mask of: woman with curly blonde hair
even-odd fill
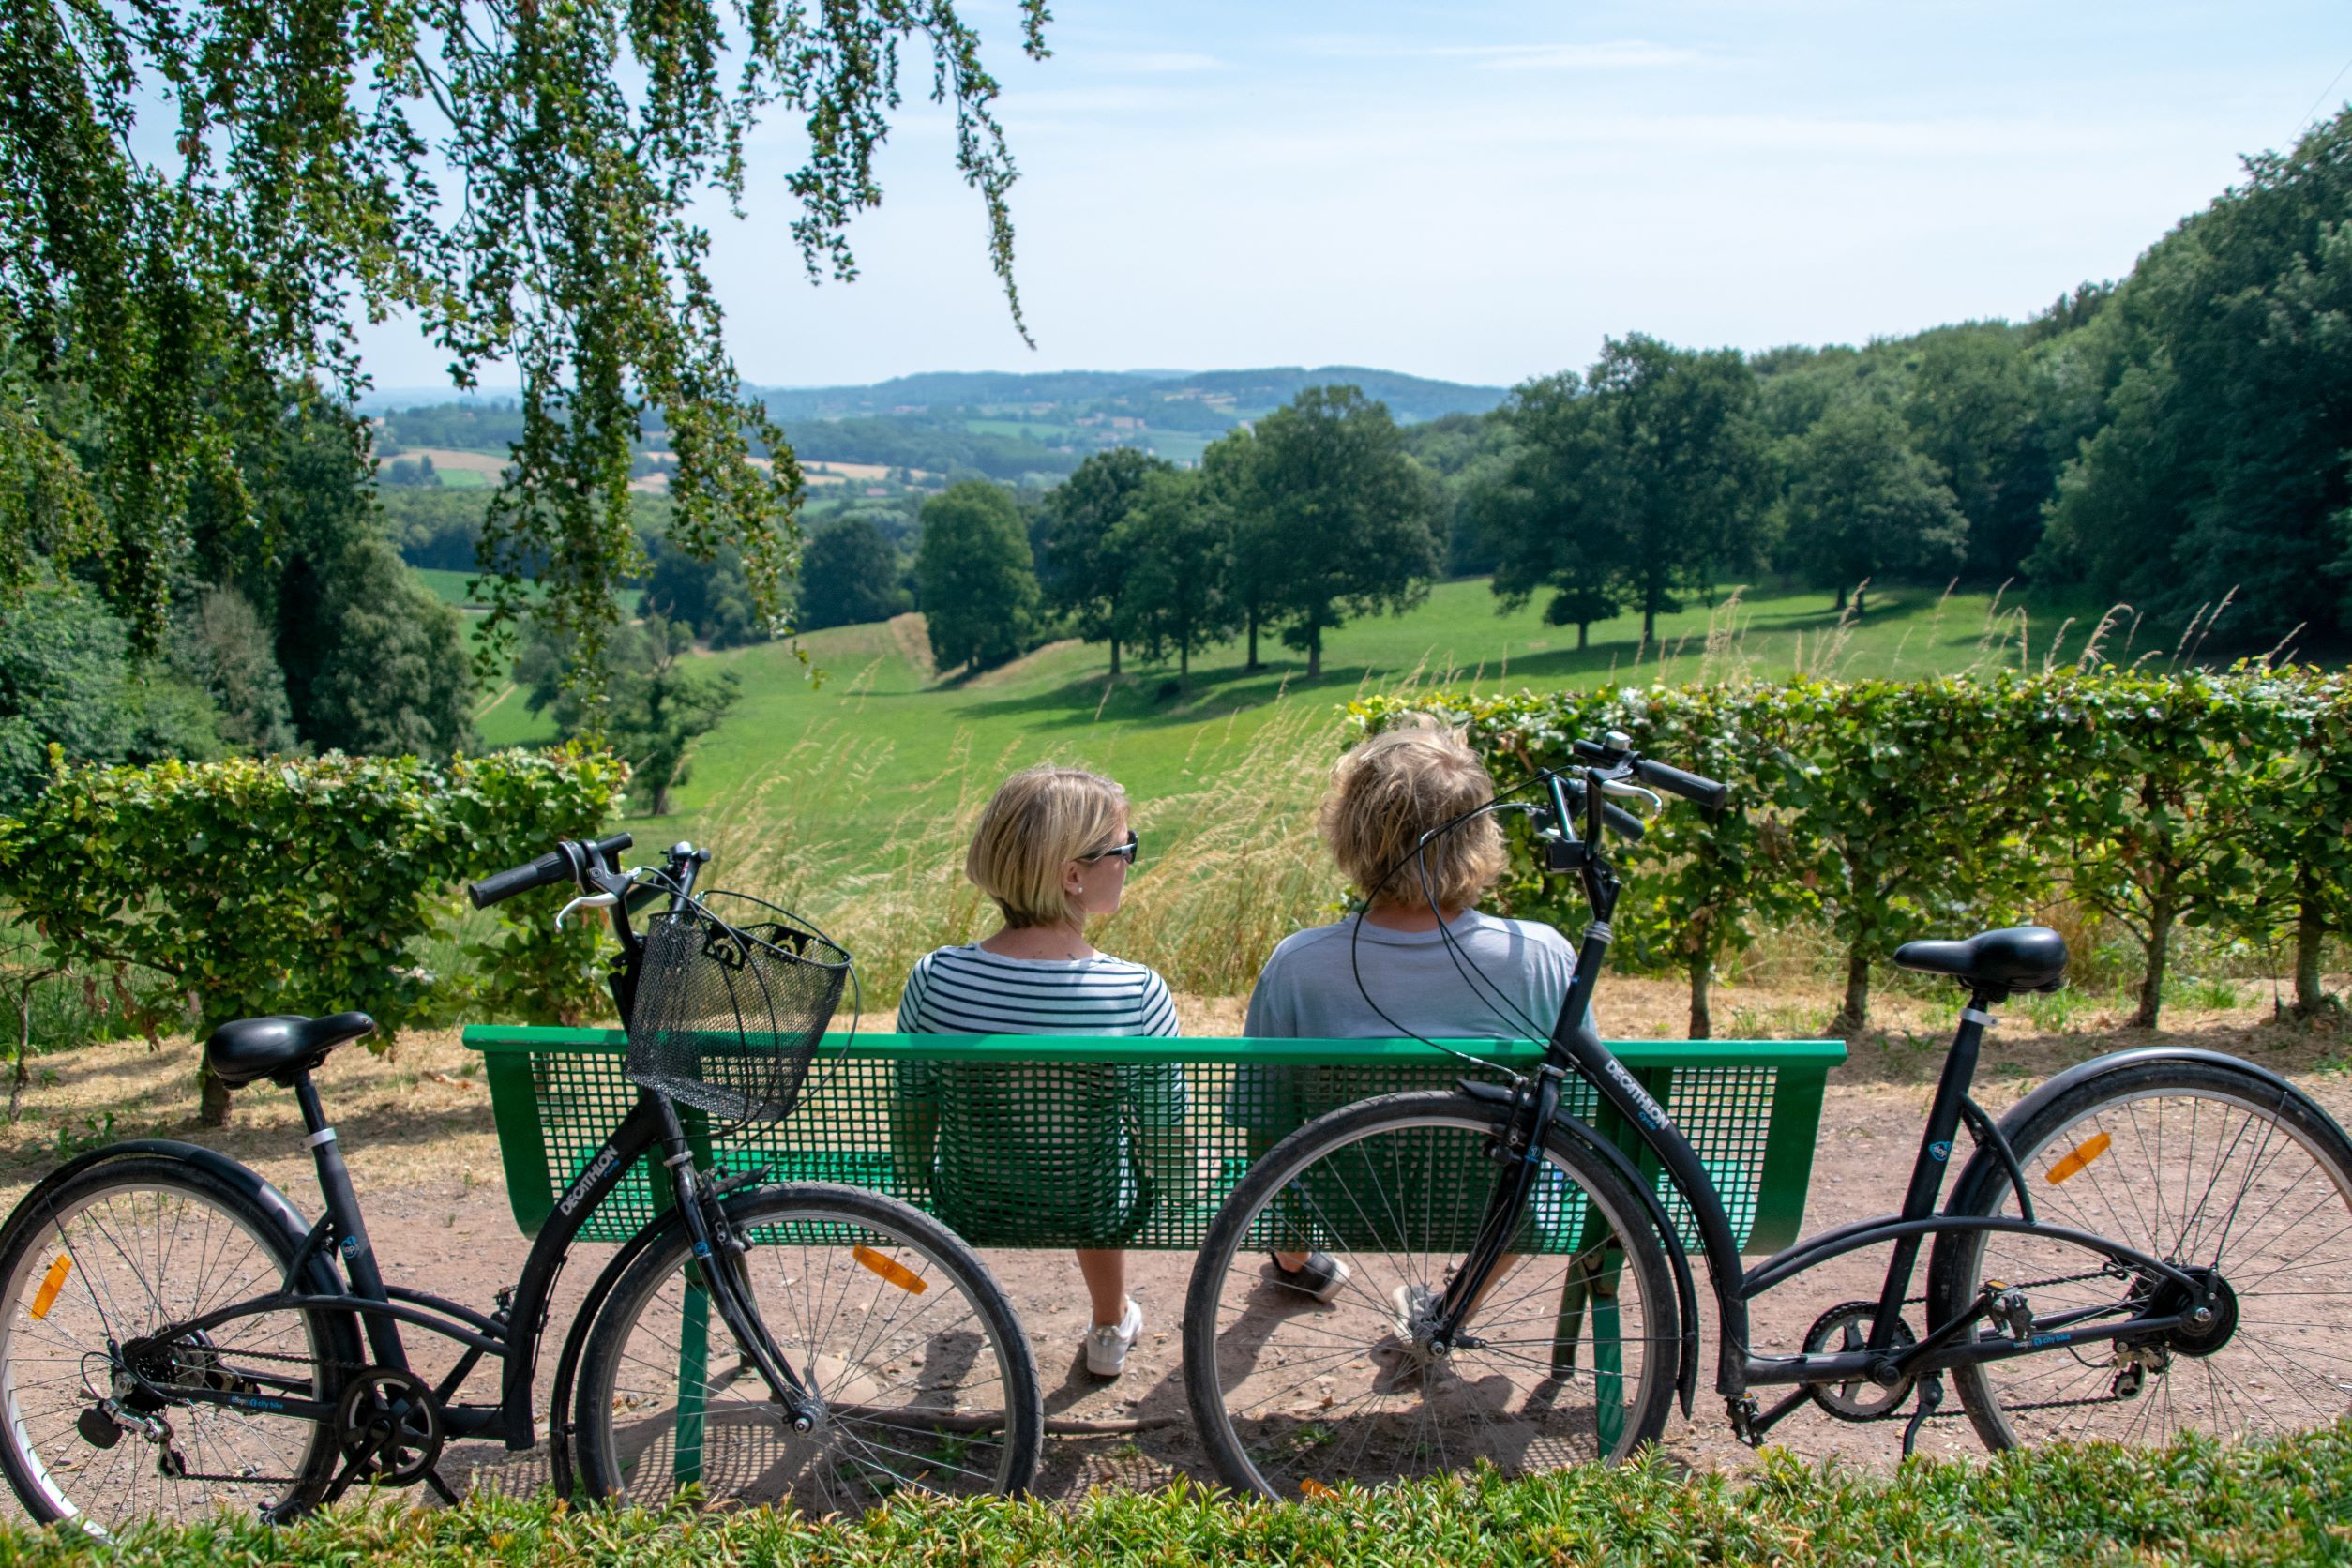
[[[1285,938],[1269,958],[1251,995],[1244,1033],[1256,1038],[1524,1038],[1547,1034],[1567,997],[1576,959],[1569,942],[1549,926],[1489,915],[1475,908],[1508,863],[1494,817],[1479,816],[1422,840],[1494,799],[1494,782],[1460,731],[1415,715],[1343,755],[1318,816],[1320,833],[1363,906],[1359,914]],[[1243,1074],[1231,1110],[1266,1147],[1299,1123],[1297,1114],[1270,1117],[1276,1069],[1256,1069]],[[1348,1278],[1345,1265],[1323,1255],[1274,1254],[1275,1279],[1319,1301],[1331,1301]]]

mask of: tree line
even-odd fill
[[[1249,667],[1258,668],[1260,633],[1273,632],[1307,656],[1310,674],[1320,674],[1324,636],[1354,616],[1418,604],[1441,564],[1436,539],[1437,490],[1384,408],[1353,387],[1314,387],[1249,428],[1221,437],[1190,470],[1127,448],[1097,453],[1038,502],[1032,527],[1011,493],[983,483],[958,484],[924,505],[913,570],[935,658],[942,668],[999,663],[1063,626],[1108,644],[1113,675],[1126,655],[1175,659],[1185,680],[1193,655],[1239,632],[1246,634]]]
[[[2245,179],[2157,241],[2120,284],[2083,284],[2027,322],[1969,322],[1857,347],[1692,350],[1637,333],[1608,340],[1593,365],[1525,382],[1498,411],[1401,427],[1353,387],[1310,388],[1286,409],[1216,442],[1189,474],[1129,452],[1093,456],[1045,500],[1026,577],[1004,527],[993,574],[934,566],[951,621],[942,656],[988,662],[1062,628],[1108,645],[1114,672],[1125,655],[1188,656],[1229,634],[1277,627],[1319,671],[1321,636],[1352,615],[1412,605],[1433,576],[1489,574],[1501,607],[1539,601],[1548,622],[1578,630],[1630,611],[1651,641],[1659,616],[1730,583],[1768,580],[1818,588],[1835,609],[1867,614],[1866,584],[2027,586],[2125,602],[2161,626],[2203,624],[2212,649],[2260,650],[2290,638],[2329,649],[2352,641],[2352,109],[2285,152],[2248,159]],[[990,505],[967,492],[939,515]]]

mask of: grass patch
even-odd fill
[[[705,1516],[686,1506],[609,1512],[545,1500],[480,1500],[446,1512],[379,1507],[343,1512],[278,1532],[243,1519],[138,1531],[106,1555],[114,1563],[644,1564],[1094,1563],[1263,1562],[1363,1565],[1405,1563],[1859,1564],[1890,1561],[2081,1565],[2167,1561],[2260,1564],[2344,1560],[2352,1545],[2352,1432],[2341,1426],[2284,1441],[2232,1449],[2192,1439],[2148,1452],[2100,1447],[1998,1456],[1983,1466],[1914,1461],[1888,1479],[1771,1455],[1754,1476],[1682,1478],[1655,1457],[1611,1470],[1590,1467],[1513,1483],[1492,1474],[1361,1492],[1306,1504],[1241,1504],[1183,1483],[1154,1494],[1098,1492],[1073,1508],[1001,1500],[897,1502],[859,1518],[808,1521],[761,1511]],[[72,1532],[12,1530],[3,1538],[10,1561],[32,1566],[89,1560],[89,1544]]]

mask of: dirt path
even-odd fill
[[[526,1249],[507,1208],[489,1097],[472,1056],[451,1033],[408,1035],[389,1058],[346,1048],[320,1074],[320,1087],[354,1169],[388,1278],[489,1307],[495,1289],[514,1279]],[[1136,1424],[1140,1430],[1050,1440],[1040,1490],[1067,1498],[1096,1485],[1154,1486],[1181,1474],[1210,1478],[1184,1409],[1178,1318],[1192,1261],[1190,1255],[1133,1254],[1130,1274],[1148,1322],[1123,1380],[1104,1385],[1084,1373],[1078,1341],[1087,1319],[1074,1265],[1065,1254],[991,1252],[988,1259],[1011,1294],[1035,1346],[1051,1418]],[[250,1163],[309,1214],[320,1203],[291,1093],[264,1086],[240,1093],[230,1128],[205,1133],[192,1127],[194,1048],[176,1040],[156,1049],[128,1042],[43,1059],[18,1124],[0,1131],[0,1203],[13,1204],[31,1181],[76,1146],[103,1140],[102,1106],[113,1109],[112,1135],[194,1138]],[[1892,1008],[1899,1032],[1858,1048],[1827,1093],[1806,1223],[1810,1230],[1896,1208],[1949,1021],[1910,1040],[1948,1007],[1922,1003],[1906,1024],[1907,1003]],[[2352,1078],[2338,1067],[2343,1035],[2273,1024],[2252,1007],[2187,1018],[2180,1036],[2284,1071],[2342,1120],[2352,1120]],[[1996,1114],[2058,1066],[2148,1037],[2107,1025],[2058,1036],[2005,1027],[1986,1052],[1978,1095]],[[1825,1303],[1874,1294],[1884,1253],[1852,1256],[1757,1304],[1758,1349],[1792,1348]],[[1802,1455],[1885,1467],[1896,1452],[1893,1425],[1843,1425],[1807,1408],[1776,1429],[1774,1440]],[[1608,1003],[1609,1033],[1631,1038],[1679,1033],[1681,992],[1667,982],[1613,981]],[[1666,1445],[1696,1469],[1739,1468],[1754,1461],[1723,1426],[1720,1402],[1702,1394],[1694,1424],[1675,1417]],[[477,1443],[453,1446],[446,1473],[505,1490],[529,1490],[545,1481],[544,1457]],[[1184,999],[1188,1033],[1238,1033],[1238,1001]],[[585,1246],[565,1276],[553,1321],[563,1325],[610,1249]],[[1931,1424],[1922,1445],[1938,1455],[1980,1453],[1961,1420]],[[1703,1303],[1702,1368],[1713,1364],[1711,1303]],[[1719,1004],[1760,1010],[1783,1004],[1772,997],[1733,995]],[[477,1373],[469,1393],[490,1397],[490,1381]],[[420,1349],[417,1360],[435,1371],[447,1360]],[[543,1357],[541,1399],[554,1357]]]

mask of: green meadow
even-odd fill
[[[1197,793],[1229,772],[1276,719],[1330,728],[1339,705],[1358,693],[1407,684],[1487,691],[1785,675],[1910,676],[2064,659],[2079,653],[2097,618],[1986,596],[1897,589],[1873,593],[1863,618],[1841,617],[1823,594],[1729,597],[1662,618],[1656,642],[1644,644],[1637,615],[1593,625],[1587,649],[1576,650],[1575,628],[1545,626],[1538,605],[1500,616],[1485,580],[1438,584],[1425,605],[1402,616],[1364,618],[1329,636],[1322,676],[1306,680],[1304,656],[1262,638],[1263,669],[1248,672],[1239,640],[1202,654],[1181,689],[1174,665],[1135,665],[1112,683],[1103,645],[1060,642],[981,675],[942,680],[930,671],[917,620],[829,629],[800,640],[807,666],[783,643],[716,654],[742,678],[744,697],[721,727],[700,743],[670,819],[638,823],[650,836],[712,837],[716,820],[832,843],[852,857],[878,849],[927,815],[946,815],[1011,769],[1050,758],[1096,768],[1123,780],[1152,826],[1151,802]],[[486,744],[544,744],[552,729],[511,696],[478,717]],[[2106,656],[2132,658],[2118,629],[2105,638]]]

